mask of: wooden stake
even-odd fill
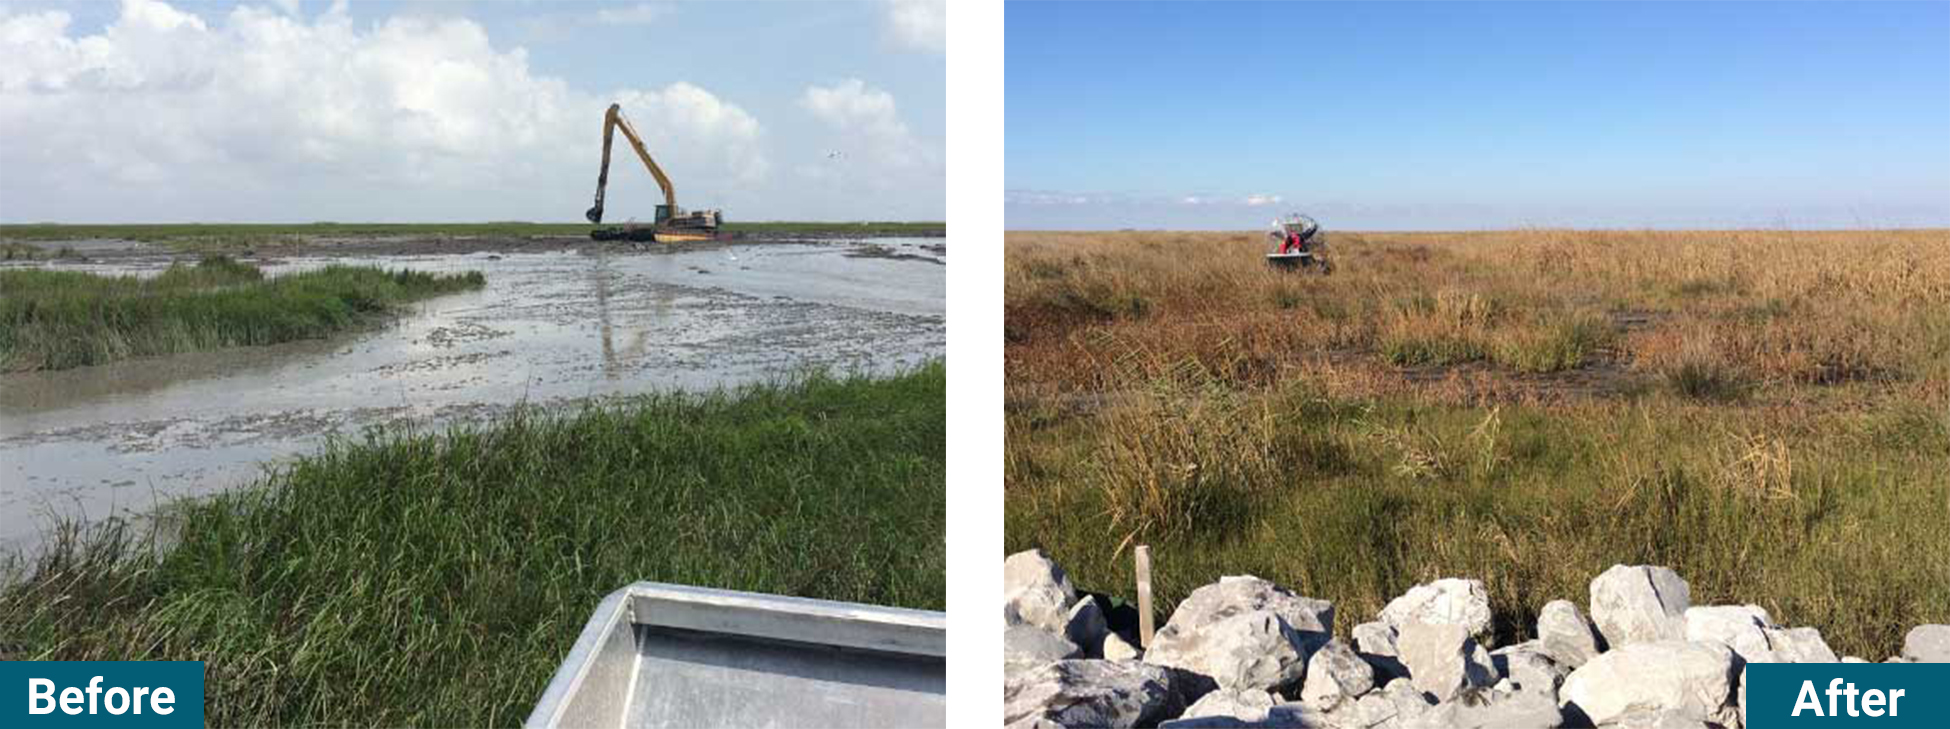
[[[1140,627],[1140,646],[1148,650],[1152,642],[1154,631],[1154,619],[1152,603],[1151,578],[1151,563],[1149,546],[1141,545],[1135,549],[1137,593]]]

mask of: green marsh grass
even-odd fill
[[[1758,603],[1792,625],[1816,625],[1836,650],[1877,661],[1896,652],[1908,628],[1950,617],[1950,535],[1928,526],[1950,521],[1950,418],[1919,405],[1884,413],[1830,413],[1797,420],[1730,412],[1662,398],[1564,408],[1448,406],[1400,398],[1335,398],[1296,384],[1267,391],[1196,400],[1143,393],[1090,416],[1009,415],[1006,517],[1008,550],[1041,547],[1057,557],[1080,587],[1130,597],[1131,544],[1151,544],[1162,616],[1191,590],[1227,574],[1256,574],[1338,603],[1348,630],[1414,584],[1449,575],[1485,580],[1498,618],[1499,645],[1524,639],[1543,603],[1560,598],[1584,602],[1589,581],[1613,563],[1669,565],[1692,583],[1695,604]]]
[[[371,324],[395,314],[404,304],[427,297],[482,287],[485,279],[478,273],[443,275],[368,267],[334,266],[266,278],[257,267],[216,256],[193,265],[177,264],[151,279],[68,271],[0,270],[0,371],[72,368],[135,357],[316,338]]]
[[[522,721],[601,597],[633,581],[646,580],[938,610],[945,606],[945,367],[938,363],[885,379],[823,377],[706,395],[655,394],[568,414],[521,413],[488,426],[430,434],[373,434],[308,457],[246,489],[177,504],[161,512],[174,546],[160,550],[127,526],[59,531],[46,550],[16,567],[25,577],[0,591],[0,645],[29,660],[205,660],[211,726],[512,726]]]

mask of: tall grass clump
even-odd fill
[[[1613,332],[1602,316],[1580,312],[1545,317],[1530,326],[1508,328],[1500,333],[1491,349],[1491,359],[1521,373],[1548,373],[1574,370],[1584,365],[1613,339]]]
[[[513,726],[523,720],[602,595],[643,580],[929,609],[944,608],[945,368],[937,363],[886,379],[822,377],[705,395],[656,394],[565,414],[524,412],[491,425],[432,434],[392,433],[334,445],[242,490],[176,504],[156,517],[172,536],[162,548],[124,526],[64,530],[35,557],[17,565],[24,577],[0,590],[0,642],[13,657],[31,660],[205,660],[208,720],[212,726]]]
[[[0,369],[11,371],[71,368],[136,357],[317,338],[375,322],[395,314],[406,303],[446,293],[479,288],[486,282],[478,272],[453,275],[339,265],[267,278],[258,268],[223,257],[212,257],[193,265],[176,264],[151,279],[67,271],[27,270],[0,271]]]
[[[1130,539],[1188,534],[1198,530],[1224,531],[1246,514],[1255,484],[1263,483],[1278,470],[1269,448],[1274,444],[1272,424],[1264,412],[1256,412],[1223,392],[1159,379],[1147,395],[1114,407],[1102,420],[1105,436],[1092,461],[1092,479],[1101,494],[1105,514],[1112,528]]]

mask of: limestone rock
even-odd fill
[[[1333,724],[1344,729],[1399,729],[1434,709],[1435,704],[1406,677],[1389,682],[1380,689],[1369,693],[1351,704],[1345,703],[1327,715]]]
[[[1569,674],[1560,690],[1559,701],[1568,718],[1579,714],[1600,725],[1618,720],[1635,711],[1680,711],[1687,718],[1728,726],[1738,720],[1738,712],[1733,705],[1737,662],[1732,650],[1721,644],[1677,641],[1660,641],[1645,643],[1629,643],[1602,654]]]
[[[1342,641],[1334,639],[1315,651],[1308,661],[1300,698],[1303,703],[1322,711],[1332,710],[1344,702],[1356,699],[1374,689],[1374,671],[1366,661]]]
[[[1277,697],[1268,691],[1249,689],[1245,690],[1221,690],[1210,692],[1187,708],[1179,718],[1186,719],[1212,716],[1243,717],[1263,716],[1267,710],[1280,703]]]
[[[1377,686],[1385,683],[1387,679],[1408,676],[1407,668],[1400,662],[1397,645],[1397,631],[1386,623],[1377,621],[1358,625],[1351,631],[1357,652],[1374,669]]]
[[[1167,623],[1155,635],[1143,658],[1147,662],[1193,673],[1211,680],[1214,686],[1188,688],[1190,699],[1210,688],[1284,689],[1298,684],[1312,651],[1331,637],[1334,610],[1331,602],[1299,596],[1266,580],[1250,576],[1230,576],[1196,589],[1179,605]]]
[[[1063,569],[1038,549],[1008,555],[1004,565],[1004,584],[1005,614],[1012,614],[1024,622],[1050,632],[1060,634],[1064,632],[1070,607],[1077,600],[1075,591]]]
[[[1909,662],[1918,663],[1950,663],[1950,625],[1927,624],[1918,626],[1906,634],[1901,656]]]
[[[1416,586],[1387,604],[1379,615],[1379,619],[1399,631],[1404,626],[1413,622],[1432,624],[1460,624],[1466,626],[1472,635],[1480,637],[1487,636],[1491,626],[1491,611],[1487,592],[1481,580],[1446,578]]]
[[[1773,662],[1786,663],[1834,663],[1839,661],[1838,657],[1826,643],[1818,629],[1810,627],[1787,629],[1770,628],[1765,631],[1769,648],[1773,655]]]
[[[1182,708],[1170,686],[1170,674],[1165,669],[1135,661],[1065,660],[1039,666],[1010,677],[1004,688],[1004,724],[1046,726],[1043,722],[1068,727],[1124,727],[1149,726],[1178,713]]]
[[[1745,726],[1747,722],[1747,688],[1748,684],[1747,665],[1743,664],[1740,670],[1736,700],[1741,726]]]
[[[1397,635],[1396,629],[1386,623],[1377,621],[1357,625],[1351,632],[1357,651],[1376,655],[1397,656],[1398,652],[1396,647]]]
[[[1495,684],[1495,673],[1490,656],[1471,636],[1467,627],[1460,624],[1437,624],[1411,623],[1403,626],[1397,641],[1402,663],[1408,668],[1413,685],[1439,702],[1447,701],[1467,689],[1485,687]]]
[[[1135,660],[1141,658],[1142,652],[1115,632],[1106,633],[1102,646],[1102,657],[1109,660]]]
[[[1592,625],[1575,603],[1565,600],[1554,600],[1543,606],[1538,619],[1537,632],[1544,651],[1561,664],[1569,668],[1575,668],[1582,665],[1600,652],[1600,643]]]
[[[1562,713],[1555,701],[1541,693],[1527,692],[1506,693],[1494,690],[1481,690],[1467,693],[1455,700],[1439,704],[1432,709],[1403,723],[1404,729],[1555,729],[1563,724]]]
[[[1161,631],[1192,629],[1241,613],[1259,610],[1270,610],[1280,615],[1293,630],[1332,635],[1334,612],[1332,602],[1300,596],[1267,580],[1248,575],[1223,577],[1220,581],[1197,588],[1179,604],[1165,627]]]
[[[1004,656],[1005,676],[1056,661],[1082,657],[1082,652],[1076,644],[1034,626],[1025,624],[1007,627],[1004,636]]]
[[[1318,712],[1301,704],[1287,703],[1272,706],[1262,711],[1252,712],[1242,715],[1212,715],[1167,721],[1159,725],[1159,729],[1225,729],[1248,728],[1285,729],[1339,729]]]
[[[1087,657],[1102,658],[1105,636],[1109,633],[1105,617],[1094,596],[1087,596],[1075,603],[1066,616],[1063,634],[1066,639],[1082,648]]]
[[[1611,649],[1615,649],[1631,643],[1682,640],[1686,637],[1684,614],[1690,604],[1689,585],[1675,573],[1666,567],[1615,565],[1593,580],[1590,586],[1591,619]]]
[[[1556,661],[1549,653],[1544,650],[1540,641],[1533,641],[1493,651],[1491,655],[1492,665],[1497,675],[1512,683],[1516,693],[1533,693],[1546,696],[1555,707],[1559,688],[1570,669]]]
[[[1644,710],[1625,713],[1612,722],[1601,725],[1601,729],[1716,729],[1704,721],[1690,717],[1686,712],[1674,710],[1653,711]]]
[[[1271,610],[1262,609],[1232,615],[1194,629],[1160,631],[1142,659],[1148,663],[1191,673],[1212,681],[1212,686],[1193,688],[1184,695],[1189,700],[1211,688],[1241,690],[1282,691],[1298,685],[1302,678],[1310,652],[1281,615]]]
[[[1688,608],[1685,612],[1685,639],[1694,642],[1716,642],[1727,646],[1746,660],[1771,650],[1766,630],[1775,626],[1764,609],[1754,605],[1739,606],[1702,606]]]

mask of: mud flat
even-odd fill
[[[467,254],[390,254],[366,252],[371,240],[341,249],[320,247],[257,258],[270,273],[343,263],[444,272],[478,270],[488,278],[486,289],[426,301],[389,328],[349,337],[136,360],[70,370],[0,375],[0,548],[30,546],[54,516],[138,516],[170,497],[212,493],[241,483],[290,456],[314,450],[331,437],[358,437],[372,427],[432,428],[489,418],[521,403],[554,404],[655,390],[697,390],[786,378],[809,369],[889,373],[944,354],[944,268],[916,258],[946,258],[943,238],[868,240],[808,240],[646,251],[581,245],[531,250],[483,248]],[[41,262],[44,267],[106,273],[150,273],[168,265],[167,250],[145,246],[97,246],[90,262]],[[866,245],[904,255],[858,257]]]

